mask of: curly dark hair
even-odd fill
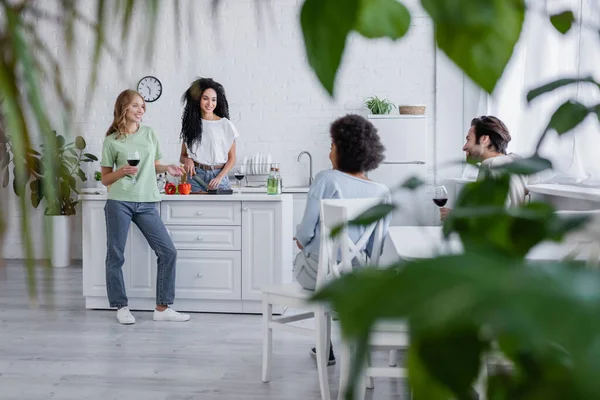
[[[374,125],[360,115],[349,114],[334,121],[331,126],[330,131],[331,138],[337,149],[337,167],[341,172],[352,173],[367,172],[376,169],[384,159],[385,148],[381,142],[380,138]]]
[[[213,113],[220,117],[229,119],[229,108],[224,88],[221,84],[210,78],[197,78],[186,91],[182,97],[182,103],[184,103],[184,111],[182,117],[182,125],[180,137],[190,149],[194,143],[200,143],[202,138],[202,122],[200,104],[200,100],[205,90],[210,89],[216,90],[217,98],[217,104]]]
[[[479,144],[482,136],[487,135],[490,140],[490,148],[499,153],[506,154],[508,144],[511,140],[511,136],[505,124],[501,120],[494,116],[482,116],[474,118],[471,122],[471,126],[474,127],[474,131],[476,139],[476,144]]]

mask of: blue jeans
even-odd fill
[[[196,176],[208,185],[212,179],[214,179],[223,169],[205,170],[196,166],[195,173],[196,171]],[[208,189],[207,187],[203,187],[194,177],[188,176],[188,181],[192,187],[192,192],[207,191]],[[218,189],[222,190],[231,189],[231,187],[228,176],[224,176],[218,188]]]
[[[111,200],[107,200],[105,207],[107,242],[106,271],[106,280],[107,292],[110,306],[120,308],[129,305],[125,287],[122,269],[125,260],[124,254],[129,228],[132,221],[136,224],[158,257],[157,266],[156,305],[170,305],[174,302],[177,252],[169,235],[159,215],[154,202],[130,202]],[[134,259],[132,263],[135,269],[135,254],[133,254]]]

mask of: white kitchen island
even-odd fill
[[[161,218],[168,230],[178,251],[175,309],[180,311],[244,313],[261,313],[261,287],[270,284],[292,282],[293,199],[291,194],[274,195],[241,193],[230,195],[162,195],[162,200],[158,205]],[[83,241],[83,293],[86,300],[86,309],[109,309],[105,280],[106,234],[104,210],[107,194],[88,194],[79,196],[82,206]],[[137,227],[132,223],[128,237],[123,268],[130,310],[153,310],[155,306],[156,284],[156,256]]]

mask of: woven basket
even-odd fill
[[[398,105],[399,112],[400,114],[405,115],[423,115],[425,114],[426,106],[424,105],[400,105],[399,107]]]

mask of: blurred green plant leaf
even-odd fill
[[[60,135],[58,135],[57,134],[56,139],[57,148],[60,148],[64,146],[65,144],[65,140],[64,136]]]
[[[477,327],[470,328],[458,329],[454,331],[430,332],[412,335],[418,338],[411,342],[410,346],[415,346],[421,361],[425,367],[434,378],[448,388],[460,398],[472,398],[472,386],[479,374],[483,353],[489,347],[487,343],[479,339]],[[461,359],[461,363],[454,363],[455,359]]]
[[[369,38],[379,38],[386,37],[395,40],[405,36],[409,29],[411,21],[411,16],[409,10],[401,3],[396,0],[361,0],[360,7],[356,30],[363,36]]]
[[[554,130],[560,135],[568,132],[580,124],[586,118],[590,111],[586,106],[578,102],[570,100],[560,106],[554,113],[551,118],[546,130]]]
[[[564,35],[570,30],[572,26],[575,21],[575,17],[572,11],[565,11],[560,13],[551,15],[550,17],[550,21],[557,31]]]
[[[406,365],[408,369],[408,380],[412,393],[412,399],[443,400],[454,398],[451,392],[439,382],[435,380],[427,370],[422,361],[418,352],[418,346],[416,340],[412,339],[408,349]]]
[[[81,151],[85,149],[86,147],[86,143],[85,139],[81,136],[77,136],[75,140],[75,146],[77,149]]]
[[[536,155],[526,158],[519,159],[513,162],[496,167],[492,170],[499,172],[515,174],[520,175],[530,175],[538,173],[552,168],[552,164],[550,160],[541,157]]]
[[[393,211],[397,207],[393,204],[379,204],[367,210],[354,219],[349,221],[348,224],[350,226],[367,226],[372,224],[384,218]],[[337,237],[345,226],[341,225],[332,229],[331,233],[331,237]]]
[[[78,177],[83,181],[86,181],[87,179],[87,178],[83,170],[79,168],[78,167],[76,174],[77,172]]]
[[[94,155],[90,153],[85,153],[84,156],[93,161],[98,161],[98,158]]]
[[[347,36],[356,24],[360,4],[360,0],[305,0],[301,10],[300,17],[306,52],[309,64],[315,72],[319,80],[328,93],[333,96],[335,79],[345,47]]]
[[[524,0],[479,0],[457,1],[422,0],[421,3],[435,23],[435,34],[437,45],[455,63],[477,84],[487,92],[492,93],[512,55],[514,47],[520,36],[525,14]]]
[[[410,177],[402,183],[401,188],[411,190],[415,190],[424,185],[425,183],[423,180],[418,177]]]
[[[527,95],[527,101],[530,102],[536,98],[544,94],[569,85],[579,83],[592,83],[600,88],[600,84],[599,84],[590,76],[583,78],[566,78],[560,79],[553,81],[534,89],[530,90]]]

